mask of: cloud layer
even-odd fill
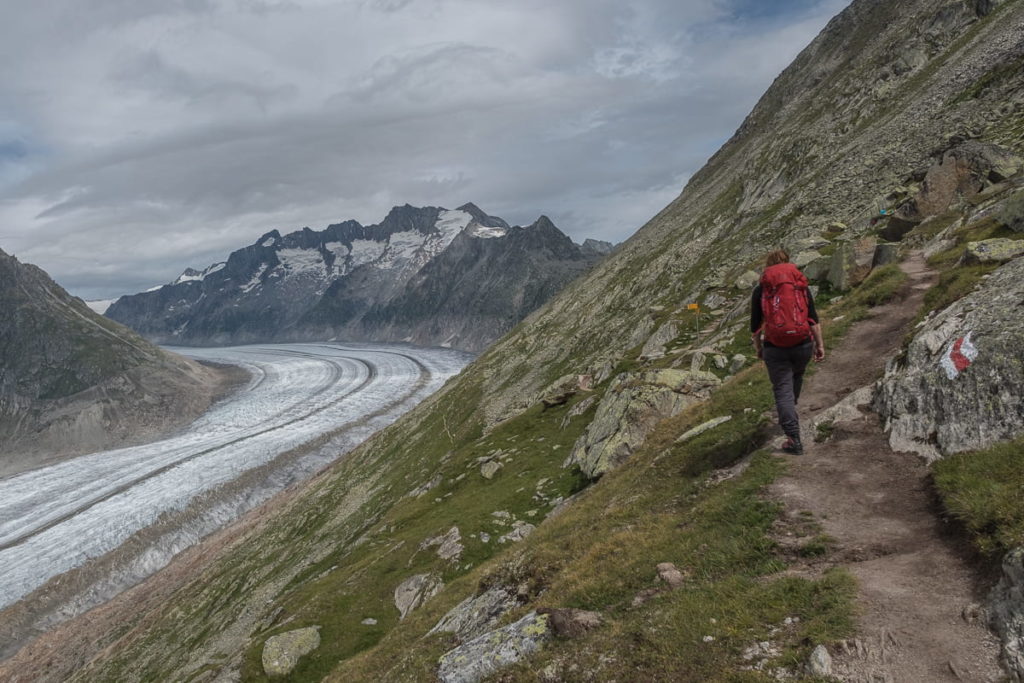
[[[375,223],[395,204],[456,206],[468,201],[522,225],[545,213],[574,238],[624,239],[678,194],[688,177],[733,132],[762,91],[848,0],[560,0],[149,0],[53,0],[6,12],[0,39],[0,247],[42,267],[77,295],[100,298],[138,290],[172,279],[187,266],[205,266],[270,229],[318,228],[348,218]]]

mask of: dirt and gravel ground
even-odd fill
[[[877,415],[866,411],[862,418],[837,423],[828,442],[813,443],[812,418],[859,388],[871,384],[882,375],[886,361],[896,353],[926,291],[937,277],[917,254],[901,266],[910,278],[897,301],[874,309],[870,318],[854,326],[809,381],[800,402],[806,455],[789,457],[790,473],[775,484],[771,494],[783,502],[792,528],[799,528],[810,512],[834,543],[829,553],[797,570],[813,574],[832,566],[843,566],[856,577],[859,587],[859,625],[857,638],[831,648],[835,675],[843,681],[872,683],[877,682],[999,681],[1004,675],[997,662],[998,642],[985,626],[978,610],[992,581],[971,555],[969,546],[950,522],[944,521],[931,487],[928,467],[915,455],[891,451]]]

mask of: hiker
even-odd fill
[[[821,328],[807,280],[797,267],[790,262],[786,251],[778,248],[766,256],[766,266],[759,283],[753,292],[751,302],[751,334],[758,358],[764,360],[773,388],[780,425],[788,438],[781,448],[784,452],[796,455],[803,454],[799,422],[796,408],[806,367],[812,357],[817,363],[825,359],[825,352]]]

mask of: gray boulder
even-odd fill
[[[454,525],[447,533],[439,536],[427,539],[420,544],[419,549],[424,550],[437,546],[437,554],[440,559],[445,560],[458,560],[465,547],[461,543],[460,529]]]
[[[661,420],[676,415],[688,406],[705,399],[721,381],[710,372],[666,369],[637,373],[624,373],[616,378],[599,405],[595,417],[584,433],[577,441],[567,461],[566,466],[578,465],[587,476],[596,477],[624,462],[634,451]]]
[[[735,285],[739,290],[750,290],[757,285],[760,279],[760,274],[752,270],[747,271],[737,278]]]
[[[300,658],[316,649],[320,644],[319,626],[312,626],[273,636],[265,642],[262,654],[262,662],[265,673],[269,676],[286,676],[296,667]]]
[[[872,263],[872,268],[880,267],[888,264],[896,263],[900,260],[899,255],[899,244],[884,242],[876,245]]]
[[[994,217],[998,222],[1016,232],[1024,232],[1024,189],[1020,189],[1001,203],[995,212]]]
[[[540,649],[553,636],[548,624],[548,616],[531,612],[521,619],[507,626],[481,635],[442,655],[439,661],[438,678],[445,683],[477,683],[503,668],[515,664]]]
[[[658,358],[664,356],[666,345],[677,338],[679,334],[678,325],[676,321],[668,321],[660,327],[646,342],[641,352],[641,356],[648,358]]]
[[[1019,548],[1005,556],[1002,566],[1003,576],[991,595],[990,624],[1001,640],[1003,665],[1013,681],[1019,683],[1024,681],[1024,548]]]
[[[1024,240],[1015,240],[1004,238],[996,238],[975,242],[969,242],[964,255],[964,263],[996,263],[1008,261],[1024,254]]]
[[[431,629],[430,633],[441,632],[456,633],[460,640],[465,641],[475,638],[494,626],[505,613],[519,604],[514,592],[502,586],[491,588],[480,595],[468,598],[451,610]]]
[[[438,593],[443,587],[443,582],[438,578],[429,574],[417,574],[404,581],[396,587],[394,594],[395,607],[400,611],[400,619],[404,619],[410,613],[417,608],[424,602]]]
[[[929,459],[967,450],[981,449],[1024,434],[1024,397],[1019,390],[1024,384],[1024,366],[1021,362],[1021,350],[1024,346],[1024,317],[1019,314],[1021,302],[1024,298],[1024,259],[1018,259],[999,268],[975,291],[934,316],[918,329],[903,358],[890,364],[876,394],[875,408],[884,419],[893,450],[915,452]]]

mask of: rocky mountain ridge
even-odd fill
[[[443,390],[237,534],[219,556],[190,557],[195,574],[164,577],[159,598],[144,587],[108,613],[109,632],[98,633],[94,620],[63,666],[73,680],[162,679],[266,679],[286,669],[293,680],[678,680],[824,678],[832,675],[832,656],[854,657],[866,648],[854,622],[856,588],[813,515],[784,516],[764,494],[786,465],[765,451],[771,395],[763,370],[752,363],[745,313],[763,252],[783,244],[814,277],[830,343],[898,294],[904,282],[892,263],[911,249],[924,249],[941,280],[924,298],[920,321],[882,379],[842,407],[864,422],[860,405],[874,402],[890,426],[890,438],[932,448],[927,455],[969,470],[945,504],[976,486],[988,495],[1009,481],[1002,508],[967,502],[958,509],[974,531],[999,530],[992,551],[1003,575],[986,606],[951,606],[950,620],[991,621],[1002,641],[1002,662],[1012,681],[1024,678],[1024,625],[1019,445],[1024,422],[1018,403],[1004,400],[999,386],[1020,381],[1019,263],[1021,163],[1024,152],[1024,1],[854,0],[773,84],[735,135],[671,204],[594,270],[573,283],[491,348]],[[837,417],[806,438],[838,439],[846,425]],[[969,469],[972,462],[990,463],[992,442],[1009,451],[1000,468]],[[52,655],[41,646],[34,671],[51,671]],[[689,303],[701,303],[704,317],[698,334]],[[901,634],[882,635],[882,649],[898,647]],[[945,675],[961,678],[954,665],[938,662]],[[961,429],[938,429],[953,419]]]
[[[393,341],[481,350],[609,252],[612,245],[592,240],[577,246],[545,217],[525,228],[514,227],[469,203],[453,211],[434,207],[396,206],[379,225],[365,226],[350,220],[317,232],[308,228],[285,235],[274,229],[251,245],[202,270],[187,269],[174,282],[149,292],[119,298],[105,314],[158,342],[191,345],[339,339],[351,341]]]
[[[0,251],[0,414],[0,473],[7,474],[40,464],[42,459],[95,451],[151,437],[199,415],[223,388],[219,373],[156,348],[130,330],[93,312],[80,300],[71,296],[39,269]]]

